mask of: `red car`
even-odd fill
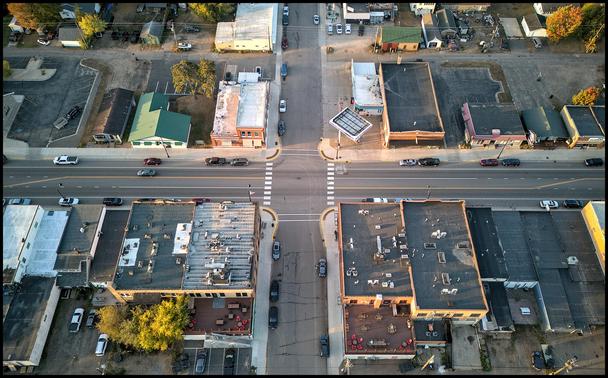
[[[499,161],[496,159],[484,159],[480,160],[480,165],[483,166],[497,166],[499,165]]]
[[[159,158],[148,158],[144,159],[144,164],[147,165],[160,165],[161,163],[161,159]]]

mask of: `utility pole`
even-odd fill
[[[170,157],[167,150],[166,145],[165,145],[163,140],[162,137],[160,137],[161,141],[161,143],[164,149],[168,159],[169,157],[170,159]]]
[[[374,41],[374,52],[377,53],[378,51],[378,35],[380,28],[381,27],[377,26],[376,35]]]
[[[429,185],[427,185],[427,201],[430,197],[431,191],[431,186]]]
[[[63,188],[63,184],[61,183],[59,183],[57,188],[57,192],[59,193],[63,200],[64,199],[66,198],[61,192],[59,189],[59,188]]]
[[[496,159],[499,159],[502,153],[510,141],[510,138],[508,139],[507,140],[503,146]]]
[[[248,186],[248,194],[250,204],[252,201],[252,195],[256,193],[250,189],[252,189],[252,188],[250,184]]]
[[[572,358],[567,360],[562,367],[554,371],[549,373],[548,375],[556,375],[560,373],[565,370],[566,370],[567,373],[576,366],[575,365],[577,359],[576,355]]]

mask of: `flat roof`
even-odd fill
[[[574,329],[574,323],[568,302],[567,296],[561,281],[560,269],[541,269],[538,269],[538,280],[542,294],[543,300],[550,326],[553,329],[566,329],[570,328]]]
[[[183,277],[182,288],[187,289],[252,288],[253,266],[253,261],[257,261],[256,219],[257,209],[257,204],[248,202],[238,203],[204,203],[195,207],[190,246],[185,263],[189,268]]]
[[[476,257],[481,278],[487,278],[507,280],[508,274],[502,249],[497,235],[497,231],[492,216],[492,212],[490,208],[467,208],[466,213],[476,253]]]
[[[536,107],[538,108],[529,109],[522,111],[522,117],[525,127],[540,137],[555,137],[568,138],[569,135],[561,117],[558,112],[548,107]]]
[[[27,276],[21,281],[20,291],[16,292],[10,301],[10,305],[7,313],[3,320],[3,361],[26,361],[30,359],[34,345],[35,345],[42,319],[46,309],[54,286],[55,278],[50,278]],[[3,300],[8,300],[7,295],[4,295]],[[53,313],[49,314],[52,318]]]
[[[392,64],[380,63],[380,70],[382,74],[383,82],[381,86],[389,120],[391,132],[413,132],[418,130],[428,132],[444,132],[433,87],[430,66],[427,62],[409,62],[400,64]]]
[[[83,204],[79,204],[71,207],[69,218],[59,245],[57,252],[59,253],[74,252],[78,251],[82,253],[89,253],[93,242],[104,205]]]
[[[266,120],[269,83],[267,82],[258,82],[254,83],[240,83],[240,98],[238,106],[238,112],[236,126],[239,127],[265,129],[266,125]]]
[[[240,93],[240,85],[234,83],[230,84],[220,81],[219,85],[213,129],[212,133],[218,136],[237,136],[237,132],[236,128],[237,122],[237,113],[239,105]]]
[[[402,201],[408,253],[412,268],[413,287],[417,306],[420,310],[431,309],[461,309],[487,311],[474,254],[474,250],[466,222],[464,201],[428,201]]]
[[[342,262],[341,273],[344,281],[344,296],[375,296],[379,294],[386,296],[412,296],[411,280],[406,262],[401,257],[403,250],[398,246],[404,244],[403,227],[399,204],[353,203],[340,203],[341,240],[343,253],[341,257]]]
[[[131,249],[122,251],[127,254],[119,257],[118,268],[114,278],[114,287],[119,290],[158,289],[180,289],[182,280],[184,265],[175,261],[179,258],[184,259],[188,248],[183,250],[183,254],[174,255],[175,235],[178,230],[178,224],[191,223],[195,206],[194,202],[171,202],[167,201],[149,202],[143,202],[135,201],[132,206],[128,224],[128,228],[122,248],[129,244]],[[136,253],[130,253],[135,248]]]
[[[344,133],[348,138],[356,142],[360,139],[363,134],[372,127],[371,123],[347,107],[346,107],[329,121],[330,125]]]
[[[361,106],[371,106],[380,107],[383,105],[381,92],[380,91],[379,76],[376,72],[375,63],[358,63],[352,62],[351,73],[352,71],[353,96],[356,103]]]
[[[578,131],[581,136],[605,136],[605,106],[585,106],[565,105],[566,108],[571,118],[574,122]]]
[[[501,135],[526,135],[518,112],[514,105],[510,104],[491,104],[469,103],[465,103],[465,106],[468,106],[476,135],[493,135],[493,130],[499,130]]]
[[[121,88],[113,88],[105,94],[101,104],[99,114],[100,112],[103,124],[103,132],[109,134],[122,136],[125,130],[127,121],[133,106],[134,96],[134,92],[132,91]]]
[[[433,344],[439,342],[443,343],[447,343],[447,327],[444,320],[414,320],[413,323],[414,337],[416,344]]]
[[[598,222],[603,233],[605,233],[605,201],[590,201],[590,203],[595,214],[598,219]]]
[[[91,264],[89,280],[93,282],[111,282],[113,277],[122,247],[122,242],[124,237],[125,231],[130,212],[127,210],[106,210],[103,223],[101,230],[102,234],[99,239],[94,258]]]
[[[26,238],[29,232],[36,213],[39,207],[38,205],[8,205],[4,208],[3,215],[3,269],[17,269],[19,256],[22,249],[21,240]]]
[[[508,300],[506,289],[502,282],[488,282],[483,285],[487,285],[485,291],[491,313],[494,319],[492,319],[500,329],[512,329],[514,325],[511,315]]]
[[[530,31],[538,30],[539,29],[543,28],[543,25],[542,25],[538,15],[539,14],[533,13],[523,16],[523,17]]]
[[[524,226],[519,212],[515,211],[493,211],[493,218],[499,239],[499,242],[502,248],[508,273],[508,280],[518,282],[532,282],[537,281],[537,276],[528,245],[524,236]]]
[[[558,238],[555,237],[557,232],[551,214],[545,211],[524,211],[520,212],[524,231],[523,235],[526,239],[531,252],[532,260],[537,269],[551,269],[568,268],[567,257]]]
[[[235,19],[235,24],[234,39],[238,40],[269,39],[269,31],[272,31],[272,41],[275,41],[274,35],[276,28],[275,23],[278,4],[274,3],[238,3]]]

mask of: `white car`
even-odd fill
[[[192,45],[190,43],[184,42],[179,42],[177,47],[181,50],[190,50],[192,49]]]
[[[61,155],[63,156],[58,156],[54,158],[53,163],[56,165],[74,165],[78,164],[79,160],[77,156],[73,156]]]
[[[288,6],[284,6],[283,9],[283,15],[288,16],[289,16],[289,8]]]
[[[75,205],[79,203],[79,198],[65,197],[59,200],[58,203],[61,206],[70,206]]]
[[[328,34],[331,34],[329,35],[333,34],[333,24],[329,23],[328,22],[327,27]]]
[[[315,25],[319,25],[320,21],[320,19],[319,15],[314,15],[313,18],[313,22]]]
[[[98,339],[95,354],[99,357],[103,356],[107,347],[108,341],[108,335],[106,334],[101,334]]]
[[[336,23],[336,33],[338,34],[342,34],[342,26],[339,22],[337,25]]]
[[[76,333],[79,331],[82,320],[84,316],[84,312],[85,312],[83,308],[77,308],[73,313],[69,327],[69,332],[72,333]]]
[[[541,208],[543,208],[547,209],[547,208],[551,209],[555,209],[559,208],[559,204],[557,201],[553,200],[541,200],[539,204]]]
[[[535,37],[531,39],[533,43],[535,48],[539,49],[542,48],[542,43],[540,39]]]
[[[349,23],[345,24],[345,34],[351,34],[351,24],[347,24]]]
[[[407,159],[403,160],[400,160],[399,165],[402,166],[416,166],[417,164],[417,160],[415,159]]]
[[[279,105],[279,112],[282,113],[286,112],[286,101],[284,100],[280,100]]]
[[[38,43],[42,45],[46,46],[50,45],[51,41],[48,40],[43,38],[38,38],[37,40],[37,44]]]

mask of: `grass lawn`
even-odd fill
[[[192,123],[189,139],[189,147],[199,147],[202,145],[194,143],[198,140],[204,141],[204,147],[209,147],[211,143],[210,134],[212,130],[213,126],[216,105],[214,100],[201,95],[197,95],[193,96],[185,96],[181,97],[176,100],[177,109],[174,111],[192,116],[191,125]]]

